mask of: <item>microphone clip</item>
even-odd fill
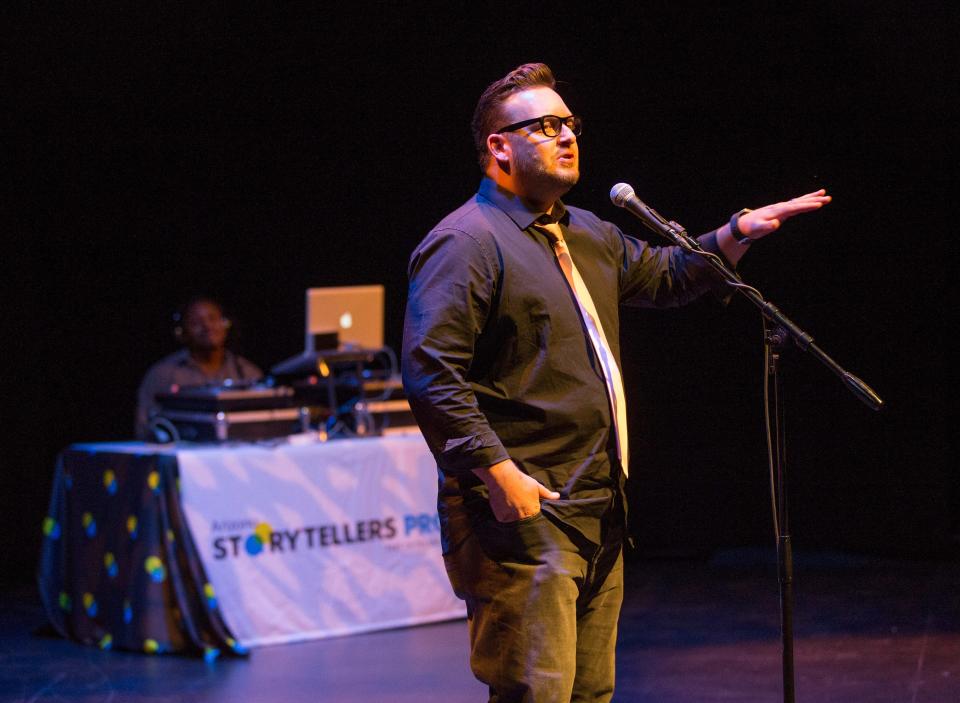
[[[669,226],[666,230],[674,243],[689,253],[702,253],[703,251],[698,241],[690,236],[687,232],[684,227],[675,221],[672,220],[667,223]]]

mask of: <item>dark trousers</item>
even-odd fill
[[[623,569],[622,548],[625,529],[622,510],[612,509],[600,520],[601,545],[585,540],[580,533],[546,512],[512,523],[498,523],[488,511],[470,515],[463,505],[447,505],[449,538],[445,562],[455,592],[467,602],[471,647],[471,667],[476,677],[489,686],[491,703],[557,703],[610,701],[614,689],[617,625],[623,594]]]

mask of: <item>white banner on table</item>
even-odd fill
[[[465,605],[453,595],[442,562],[436,506],[436,465],[420,434],[404,436],[340,440],[306,445],[216,447],[177,451],[183,507],[212,588],[211,594],[236,638],[246,646],[273,644],[465,617]]]

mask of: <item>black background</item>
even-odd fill
[[[739,270],[841,363],[873,386],[889,405],[879,415],[862,406],[820,363],[793,348],[783,356],[792,527],[798,547],[924,557],[953,554],[959,507],[957,469],[947,461],[947,344],[953,317],[945,273],[950,257],[947,194],[956,174],[954,11],[899,3],[722,4],[708,8],[655,3],[570,9],[543,3],[432,10],[409,2],[355,3],[341,10],[305,5],[143,4],[126,13],[89,4],[63,14],[41,6],[5,9],[5,175],[10,222],[4,229],[2,537],[5,577],[32,578],[56,454],[70,442],[129,438],[136,385],[148,365],[175,348],[170,315],[192,293],[220,296],[234,320],[233,347],[265,368],[301,350],[304,289],[313,286],[383,283],[387,290],[386,339],[399,349],[408,253],[433,224],[474,192],[479,178],[467,125],[482,88],[523,61],[545,61],[553,67],[568,106],[584,116],[581,183],[565,198],[646,239],[646,230],[607,200],[611,185],[626,180],[657,210],[697,233],[718,226],[733,212],[827,187],[835,201],[820,212],[798,218],[750,251]],[[678,311],[625,310],[623,341],[634,451],[632,513],[641,554],[688,556],[736,545],[773,545],[762,417],[761,320],[750,303],[738,298],[725,308],[710,299]]]

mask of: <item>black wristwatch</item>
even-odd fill
[[[744,208],[732,216],[730,220],[730,227],[731,235],[738,244],[745,246],[750,245],[754,240],[748,237],[740,231],[738,223],[741,216],[752,211],[748,208]]]

